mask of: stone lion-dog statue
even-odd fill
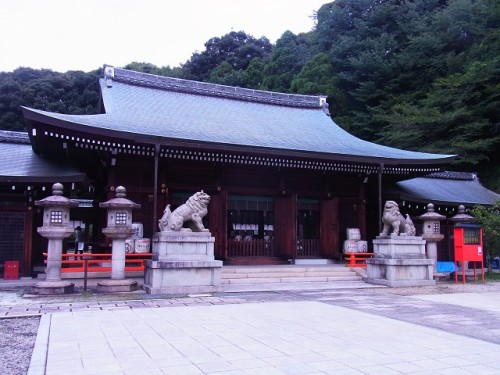
[[[386,201],[384,207],[384,211],[382,216],[383,228],[382,233],[379,235],[383,237],[390,235],[391,236],[416,236],[416,230],[414,225],[409,215],[407,213],[406,218],[400,213],[398,204],[394,201]]]
[[[159,221],[159,228],[161,232],[186,230],[196,232],[209,231],[203,226],[202,219],[208,212],[208,205],[210,201],[210,196],[202,191],[200,191],[191,196],[186,202],[171,212],[169,203],[165,209],[162,217]],[[188,224],[189,228],[183,228],[184,223]]]

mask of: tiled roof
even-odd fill
[[[255,148],[276,153],[299,152],[326,159],[367,160],[378,162],[417,164],[426,162],[436,164],[450,162],[455,156],[407,151],[380,145],[361,140],[348,133],[335,124],[322,108],[321,97],[275,93],[210,84],[157,76],[114,68],[114,77],[109,76],[100,80],[105,113],[96,115],[65,115],[24,108],[24,116],[37,116],[37,121],[55,122],[60,126],[71,128],[78,126],[82,131],[88,125],[88,133],[95,129],[109,132],[111,136],[131,139],[148,137],[163,144],[172,144],[176,142],[195,144],[238,147],[242,149]]]
[[[432,202],[437,203],[455,205],[463,204],[468,206],[477,204],[486,205],[493,205],[496,201],[500,200],[500,195],[484,187],[480,182],[476,175],[468,172],[443,172],[441,177],[438,177],[439,173],[435,173],[424,177],[419,177],[395,183],[401,195],[401,199],[406,199],[426,203]]]
[[[27,133],[21,132],[12,131],[0,130],[0,142],[17,143],[25,144],[29,144],[30,142],[29,138]]]
[[[1,131],[0,134],[0,165],[0,181],[5,182],[34,182],[45,182],[49,183],[60,182],[75,182],[84,180],[85,174],[79,172],[75,168],[58,164],[44,159],[34,153],[26,133],[5,131]]]

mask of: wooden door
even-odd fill
[[[223,260],[227,258],[227,192],[223,191],[215,192],[211,195],[210,203],[208,209],[208,223],[211,234],[215,238],[214,253],[216,259]]]
[[[320,207],[320,244],[322,257],[338,259],[340,254],[339,247],[339,231],[338,214],[339,200],[336,196],[335,198],[323,200]]]
[[[297,212],[297,195],[295,194],[284,196],[280,196],[275,199],[274,231],[275,243],[274,241],[276,255],[284,259],[292,259],[296,257],[296,246],[297,234],[296,230],[297,226],[296,222]]]

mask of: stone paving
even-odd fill
[[[40,326],[30,368],[29,375],[92,374],[360,374],[500,374],[500,285],[496,288],[473,288],[457,285],[453,293],[437,294],[425,288],[415,288],[409,296],[389,288],[357,289],[301,289],[299,285],[292,290],[237,293],[170,298],[156,298],[139,293],[131,295],[71,298],[22,298],[1,293],[0,316],[42,315]]]

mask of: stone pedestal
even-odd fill
[[[107,293],[122,292],[131,292],[137,290],[138,286],[137,282],[125,279],[126,248],[125,241],[135,233],[135,229],[132,226],[132,210],[142,207],[126,198],[126,189],[122,186],[116,187],[116,197],[99,204],[100,207],[107,209],[107,222],[108,226],[102,230],[103,234],[112,240],[112,263],[111,280],[102,281],[98,283],[98,291]]]
[[[32,288],[32,293],[40,295],[56,295],[69,294],[74,292],[74,283],[66,281],[60,280],[58,281],[43,281],[35,284]]]
[[[373,241],[374,249],[374,257],[366,260],[367,266],[367,276],[364,280],[368,283],[384,285],[391,287],[401,287],[435,285],[433,278],[434,260],[426,258],[425,247],[426,241],[417,236],[395,236],[391,237],[378,237]]]
[[[153,255],[151,260],[145,260],[144,288],[148,294],[176,294],[220,292],[222,261],[214,260],[214,239],[208,231],[199,232],[183,231],[159,232],[154,235],[152,241],[152,249]]]
[[[134,229],[130,227],[125,227],[121,228],[104,228],[103,233],[108,237],[113,238],[112,245],[112,262],[111,279],[98,282],[97,288],[99,292],[107,293],[122,292],[131,292],[136,290],[139,288],[137,282],[132,280],[127,280],[125,277],[125,262],[126,258],[125,247],[125,239],[131,237]]]
[[[38,228],[38,232],[44,237],[48,238],[47,259],[46,276],[46,280],[36,283],[32,288],[32,292],[41,295],[57,295],[73,293],[74,291],[74,283],[61,280],[62,253],[63,243],[63,239],[69,236],[73,232],[72,228],[66,227],[57,227],[43,226]]]

